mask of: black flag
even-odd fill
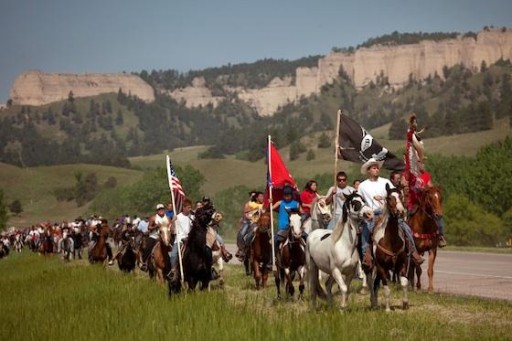
[[[384,147],[383,147],[362,127],[354,120],[343,114],[340,114],[340,123],[339,140],[340,152],[342,159],[353,162],[363,163],[372,157],[378,161],[384,161],[383,167],[389,170],[393,170],[400,171],[404,169],[404,162],[391,153]]]

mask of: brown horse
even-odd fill
[[[52,227],[46,227],[41,237],[41,241],[39,245],[39,253],[45,255],[49,255],[53,253],[54,251],[53,235],[53,231]]]
[[[270,231],[270,213],[264,213],[258,220],[254,238],[251,244],[250,257],[250,261],[252,268],[257,291],[261,288],[265,288],[267,283],[269,269],[268,267],[272,265],[272,259]]]
[[[390,270],[400,274],[400,280],[403,291],[403,309],[408,309],[408,300],[407,295],[408,281],[406,276],[407,272],[407,255],[405,249],[405,241],[399,226],[399,219],[404,211],[403,205],[400,199],[399,193],[396,188],[391,188],[386,184],[387,195],[385,199],[386,203],[381,216],[376,222],[373,234],[373,248],[375,257],[373,270],[371,274],[367,274],[368,285],[370,289],[371,304],[374,309],[378,307],[377,296],[377,288],[380,282],[382,282],[385,297],[386,311],[390,311],[390,289],[387,283],[391,281],[390,274]]]
[[[285,286],[288,298],[292,300],[295,290],[293,284],[293,280],[296,272],[300,279],[298,300],[302,300],[305,286],[306,259],[305,254],[305,243],[302,237],[303,227],[302,229],[301,215],[297,212],[289,212],[289,224],[288,235],[286,240],[279,249],[280,259],[278,263],[277,269],[274,273],[278,300],[280,297],[280,288],[281,278],[287,282]]]
[[[102,263],[106,260],[108,256],[106,243],[109,236],[111,232],[107,221],[103,220],[100,226],[98,226],[99,231],[98,232],[99,235],[95,245],[90,249],[88,257],[91,264],[98,262]]]
[[[416,247],[419,253],[423,253],[428,251],[429,255],[428,260],[428,272],[429,282],[428,291],[433,291],[433,286],[434,264],[436,259],[439,234],[438,229],[437,220],[443,215],[442,204],[442,195],[439,187],[435,186],[425,190],[420,197],[418,208],[410,217],[408,222],[412,230]],[[421,266],[415,266],[412,263],[409,273],[409,281],[412,286],[414,283],[414,270],[416,270],[417,280],[416,287],[419,291],[421,288],[421,282],[420,282],[422,271]]]
[[[168,226],[160,226],[159,231],[160,240],[157,243],[153,249],[151,256],[148,262],[148,272],[151,279],[156,275],[157,282],[160,284],[164,284],[166,279],[165,275],[166,275],[170,272],[171,268],[169,253],[171,250],[171,228]]]

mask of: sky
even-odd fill
[[[421,0],[378,0],[374,1],[318,0],[314,1],[294,0],[139,0],[2,0],[0,10],[0,102],[5,103],[9,97],[9,91],[16,77],[23,71],[37,69],[47,72],[81,73],[88,72],[137,72],[156,69],[175,69],[183,72],[228,64],[249,63],[265,58],[292,60],[311,55],[326,55],[335,47],[356,46],[368,39],[393,32],[477,32],[485,26],[512,27],[512,0]]]

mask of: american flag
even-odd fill
[[[175,216],[181,212],[183,201],[186,197],[182,187],[181,183],[176,174],[176,172],[173,166],[169,156],[167,156],[167,167],[169,186],[173,193],[175,202]]]

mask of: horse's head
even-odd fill
[[[399,216],[403,214],[405,210],[402,202],[400,198],[400,191],[396,188],[391,188],[387,182],[386,184],[386,190],[387,194],[386,199],[386,206],[391,216],[395,217]]]
[[[420,201],[421,208],[425,210],[428,213],[433,215],[440,218],[443,214],[442,203],[443,198],[442,197],[441,189],[437,186],[433,186],[428,188],[424,191]]]
[[[159,228],[159,233],[161,241],[163,242],[165,246],[169,246],[171,238],[171,230],[169,226],[167,226],[161,225]]]
[[[289,212],[289,223],[290,231],[292,234],[294,238],[301,238],[302,234],[302,220],[300,215],[298,211],[294,210],[293,210]]]
[[[324,198],[319,198],[314,204],[313,206],[312,215],[316,215],[317,219],[321,222],[322,226],[326,226],[330,221],[332,219],[332,215],[330,210],[327,204],[326,203]]]
[[[262,212],[260,216],[257,223],[258,227],[258,230],[261,232],[268,231],[268,230],[270,227],[271,220],[269,212]]]
[[[347,196],[345,202],[343,206],[343,223],[345,223],[348,218],[356,220],[361,220],[364,218],[369,219],[367,218],[372,218],[373,214],[372,210],[364,201],[360,194],[354,191],[354,192]]]
[[[215,218],[220,218],[214,216],[215,211],[211,203],[206,203],[205,205],[197,209],[195,214],[195,218],[194,222],[195,222],[201,227],[205,229],[206,229],[210,222],[215,220]],[[222,218],[222,216],[219,217]]]

